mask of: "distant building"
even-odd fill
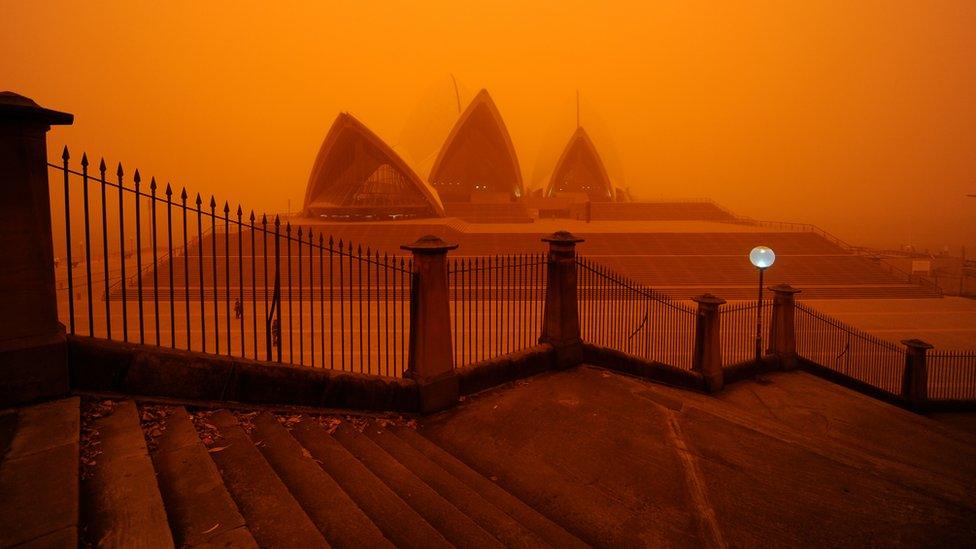
[[[585,195],[589,201],[597,202],[626,201],[627,195],[624,191],[614,188],[603,162],[594,144],[583,127],[578,127],[569,140],[558,161],[543,196],[550,197],[573,195]]]
[[[461,115],[445,141],[432,167],[429,179],[432,186],[444,202],[459,202],[478,201],[499,202],[516,200],[524,194],[521,171],[513,143],[497,107],[486,90],[481,90]]]
[[[632,200],[628,191],[615,185],[592,139],[583,127],[577,127],[564,148],[548,179],[537,182],[531,193],[526,191],[516,150],[498,108],[487,91],[482,88],[459,116],[436,156],[428,156],[421,164],[434,157],[426,182],[417,172],[420,166],[410,165],[386,143],[361,122],[346,112],[338,116],[323,141],[310,174],[303,206],[303,215],[331,220],[379,220],[452,216],[482,222],[529,222],[535,217],[591,218],[590,203],[628,202]]]
[[[341,113],[335,120],[319,150],[310,175],[303,206],[305,215],[338,220],[361,220],[439,217],[444,216],[444,210],[435,192],[381,139],[357,119],[346,113]]]

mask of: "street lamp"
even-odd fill
[[[765,269],[771,267],[775,261],[775,253],[769,247],[763,246],[757,246],[750,251],[749,256],[750,263],[759,270],[759,284],[757,314],[755,346],[755,357],[758,362],[762,356],[761,342],[762,320],[763,292],[763,277]]]

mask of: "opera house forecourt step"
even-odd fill
[[[252,440],[311,519],[333,547],[393,547],[380,530],[329,474],[323,470],[312,456],[270,412],[263,412],[254,419],[255,427],[251,434]]]
[[[158,446],[153,456],[160,488],[167,511],[174,541],[181,547],[212,546],[257,547],[256,542],[250,532],[236,504],[224,485],[222,478],[184,407],[175,407],[170,410],[166,420],[165,429],[158,439]]]
[[[81,481],[82,521],[85,526],[84,539],[98,547],[173,547],[174,543],[152,461],[149,455],[136,404],[131,400],[124,400],[106,409],[92,424],[98,438],[98,453],[88,465],[92,473]]]
[[[212,423],[218,430],[221,438],[214,441],[210,454],[223,478],[225,485],[241,511],[255,540],[263,547],[329,547],[328,543],[244,431],[233,414],[225,410],[219,410],[211,416]]]
[[[79,475],[80,399],[73,397],[26,407],[0,412],[0,513],[0,547],[19,546],[23,547],[74,546],[78,544],[79,502]]]

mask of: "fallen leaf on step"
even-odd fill
[[[229,444],[228,446],[224,446],[211,448],[207,451],[210,453],[214,453],[219,452],[229,447]]]
[[[207,530],[201,533],[203,534],[207,534],[214,531],[215,530],[219,527],[220,523],[219,522]]]

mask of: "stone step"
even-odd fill
[[[85,538],[94,545],[100,547],[124,547],[128,548],[173,547],[174,545],[152,462],[149,456],[136,405],[131,399],[116,404],[109,414],[94,420],[93,425],[97,432],[100,453],[92,467],[92,476],[81,483]]]
[[[319,464],[343,489],[371,519],[389,540],[399,547],[422,549],[429,548],[451,548],[451,544],[422,517],[330,435],[325,428],[313,421],[306,419],[295,426],[291,432]]]
[[[530,530],[555,547],[565,548],[570,547],[579,548],[588,547],[585,543],[525,503],[473,469],[457,458],[413,429],[402,427],[391,427],[392,432],[456,478],[474,490],[482,497],[518,521],[521,525]]]
[[[341,423],[332,434],[343,446],[433,526],[450,542],[457,546],[470,547],[501,547],[500,543],[472,520],[420,479],[406,467],[349,423]]]
[[[329,547],[327,542],[239,424],[235,416],[226,410],[219,410],[209,418],[221,435],[210,449],[210,455],[221,474],[225,485],[244,516],[250,532],[259,545],[265,547]]]
[[[443,497],[507,547],[548,547],[547,543],[521,525],[514,519],[480,496],[476,491],[459,480],[400,438],[377,423],[372,423],[362,432],[385,451]]]
[[[255,418],[251,439],[323,535],[333,547],[394,547],[376,526],[328,473],[320,467],[309,452],[283,427],[272,413],[264,412]]]
[[[249,548],[257,545],[237,507],[224,485],[222,478],[184,408],[177,407],[172,409],[166,421],[166,428],[158,440],[158,447],[153,454],[160,489],[167,513],[174,540],[181,547],[221,546]]]
[[[80,398],[74,397],[23,408],[15,412],[16,420],[7,416],[3,422],[8,448],[0,467],[0,548],[23,544],[37,546],[54,546],[61,543],[71,546],[77,546],[79,511],[79,468]]]

